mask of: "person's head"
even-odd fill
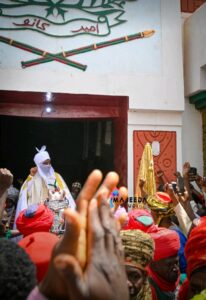
[[[127,224],[122,228],[125,230],[134,229],[138,229],[145,232],[151,232],[156,230],[156,226],[154,223],[153,217],[149,211],[144,209],[132,209],[128,214],[128,220]]]
[[[34,205],[30,205],[27,209],[22,210],[17,218],[16,223],[17,228],[20,232],[22,234],[25,236],[35,232],[49,232],[52,226],[54,219],[54,215],[52,211],[46,206],[42,204],[32,204]]]
[[[15,206],[16,202],[12,199],[8,198],[6,198],[5,207],[7,209],[9,209]]]
[[[16,204],[18,199],[19,193],[19,189],[18,191],[15,187],[14,188],[12,184],[7,191],[6,206],[6,208],[10,208],[14,206],[16,206]]]
[[[50,165],[51,163],[51,159],[49,154],[46,150],[46,146],[42,146],[40,150],[36,148],[38,152],[34,157],[34,161],[37,167],[41,164],[46,165]]]
[[[25,300],[30,292],[36,285],[36,270],[34,265],[25,251],[21,248],[15,243],[10,240],[0,239],[0,299],[9,300]]]
[[[25,237],[21,240],[19,242],[19,246],[25,250],[25,251],[29,256],[34,264],[35,264],[37,272],[37,276],[38,282],[42,281],[48,269],[49,264],[54,246],[58,243],[59,239],[57,235],[47,232],[35,232]]]
[[[205,248],[206,242],[206,217],[202,217],[201,220],[200,224],[193,229],[190,234],[189,238],[185,247],[185,258],[186,256],[188,266],[187,267],[187,274],[189,282],[189,295],[190,299],[196,294],[201,292],[202,290],[206,289],[206,246]]]
[[[161,226],[161,222],[164,218],[168,218],[168,217],[173,215],[174,213],[173,208],[173,204],[172,200],[167,193],[163,192],[156,192],[154,195],[147,198],[147,202],[148,204],[155,222],[157,225]]]
[[[130,299],[137,296],[144,284],[147,278],[146,268],[148,264],[149,264],[153,257],[154,249],[154,243],[150,235],[139,230],[122,230],[120,233],[125,255],[125,264],[128,281],[127,282],[130,295]]]
[[[125,266],[127,277],[127,283],[129,291],[130,299],[136,299],[137,296],[145,282],[147,277],[147,272],[137,267],[129,265],[126,264]]]
[[[71,191],[73,195],[74,197],[75,195],[75,199],[76,199],[82,187],[80,182],[77,181],[72,183]]]
[[[38,173],[42,178],[46,181],[48,177],[55,177],[54,170],[52,166],[51,165],[51,159],[49,154],[46,150],[46,146],[42,146],[40,150],[36,148],[38,152],[34,157],[34,161],[37,167]]]
[[[177,281],[179,274],[179,268],[178,251],[180,247],[180,242],[178,234],[173,230],[171,230],[164,228],[159,228],[157,232],[154,232],[150,234],[153,239],[155,243],[155,247],[154,258],[150,265],[151,270],[156,273],[159,277],[170,283],[174,283]]]
[[[189,285],[188,296],[190,300],[194,295],[198,294],[205,289],[206,289],[206,266],[203,266],[193,271],[193,272],[191,275],[189,282]]]
[[[179,274],[179,260],[177,255],[173,256],[172,256],[160,260],[151,262],[150,266],[151,268],[157,275],[165,280],[170,283],[174,283],[177,281]]]

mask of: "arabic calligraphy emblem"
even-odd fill
[[[88,34],[98,36],[108,36],[111,32],[111,28],[127,21],[122,19],[122,17],[125,12],[124,9],[125,1],[119,0],[77,0],[79,1],[71,0],[10,0],[2,1],[0,0],[0,30],[30,30],[54,37],[72,37],[77,35]]]

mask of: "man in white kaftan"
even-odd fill
[[[43,203],[47,200],[51,198],[52,193],[55,193],[56,190],[60,191],[64,191],[64,197],[68,202],[68,207],[75,209],[76,205],[74,200],[65,182],[60,174],[56,173],[51,165],[51,160],[49,154],[46,150],[45,145],[39,150],[37,149],[38,153],[35,155],[34,159],[37,169],[36,173],[33,175],[29,175],[23,184],[21,188],[18,202],[16,212],[15,221],[18,216],[20,212],[28,207],[29,205],[37,203]]]

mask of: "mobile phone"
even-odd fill
[[[174,192],[176,193],[177,191],[177,182],[171,182],[172,187]]]
[[[197,174],[197,168],[193,167],[190,167],[189,174],[189,176],[196,176]]]
[[[185,190],[184,185],[184,180],[182,176],[178,176],[177,181],[177,182],[179,193],[183,194]]]

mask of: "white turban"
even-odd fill
[[[49,153],[46,151],[44,150],[46,150],[46,146],[42,146],[40,150],[37,148],[35,149],[39,152],[34,156],[34,161],[37,166],[41,163],[48,159],[50,159]]]

